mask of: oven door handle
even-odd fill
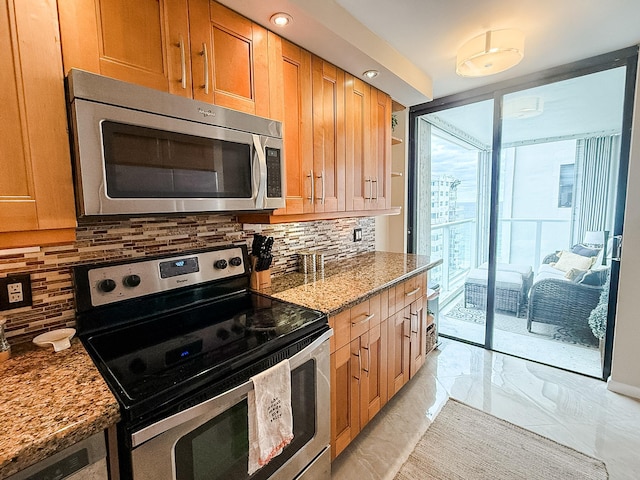
[[[167,431],[206,413],[219,403],[228,404],[239,401],[246,396],[249,391],[253,389],[253,382],[250,380],[232,389],[195,406],[159,421],[132,434],[131,439],[132,447],[136,447],[157,436]],[[303,364],[308,358],[310,353],[317,349],[333,335],[333,330],[330,329],[309,345],[289,359],[291,371]]]

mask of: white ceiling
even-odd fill
[[[393,98],[408,106],[504,80],[532,73],[640,43],[640,0],[292,0],[221,0],[224,4],[355,75],[359,75],[368,68],[378,68],[382,74],[371,83],[391,94]],[[484,32],[502,28],[517,28],[525,32],[525,56],[520,64],[508,71],[479,79],[460,78],[455,73],[456,50],[467,40]],[[293,26],[280,30],[269,24],[269,16],[278,11],[286,11],[294,17]]]

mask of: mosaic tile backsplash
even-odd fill
[[[375,217],[369,217],[269,225],[241,225],[233,215],[216,215],[206,216],[194,215],[182,217],[149,217],[118,219],[79,220],[76,240],[73,244],[7,251],[0,251],[0,277],[18,273],[30,273],[32,285],[33,306],[0,312],[7,319],[6,334],[11,344],[26,342],[41,333],[57,328],[74,326],[74,297],[70,269],[74,265],[181,252],[194,249],[227,244],[246,244],[250,247],[254,232],[274,237],[272,276],[295,271],[297,267],[297,252],[310,249],[325,253],[325,263],[375,250]],[[353,228],[362,228],[363,238],[361,242],[353,242]]]

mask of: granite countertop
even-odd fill
[[[4,478],[118,422],[120,418],[118,403],[112,394],[79,340],[74,337],[71,348],[55,353],[52,347],[40,348],[30,344],[15,347],[11,358],[0,364],[0,421],[2,432],[0,439],[0,478]]]
[[[353,258],[327,263],[323,272],[317,272],[313,274],[292,273],[273,278],[271,287],[263,292],[280,299],[332,314],[337,313],[397,282],[428,270],[442,263],[442,259],[432,262],[427,256],[376,251],[359,255]]]

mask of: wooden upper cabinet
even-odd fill
[[[189,5],[191,37],[191,50],[194,98],[211,103],[261,116],[268,117],[270,112],[269,67],[269,33],[262,27],[216,2],[203,0],[192,0]],[[271,42],[278,42],[277,38],[271,34]]]
[[[313,56],[312,61],[314,154],[313,155],[313,169],[314,179],[312,191],[315,199],[314,206],[314,212],[339,212],[345,210],[345,159],[344,92],[344,72],[336,67],[318,57]]]
[[[371,156],[371,98],[371,87],[364,82],[346,73],[345,78],[345,120],[346,142],[346,179],[345,190],[347,211],[364,210],[368,208],[372,198],[372,176],[367,166]]]
[[[191,79],[188,6],[187,0],[58,0],[65,73],[71,68],[78,68],[136,84],[192,98]]]
[[[281,60],[283,83],[283,126],[286,169],[286,208],[275,211],[274,214],[302,214],[314,212],[314,202],[311,196],[311,185],[313,181],[313,132],[311,54],[303,49],[283,39]],[[271,98],[277,98],[278,93],[274,92]]]
[[[0,91],[0,119],[3,131],[0,137],[0,248],[64,242],[74,240],[76,222],[68,138],[66,128],[66,112],[57,13],[51,2],[26,2],[18,0],[0,0],[0,79],[3,87]]]
[[[391,150],[391,126],[392,104],[390,96],[372,87],[371,92],[371,153],[367,167],[367,176],[371,178],[372,186],[372,192],[371,209],[391,209],[391,165],[392,161]]]

